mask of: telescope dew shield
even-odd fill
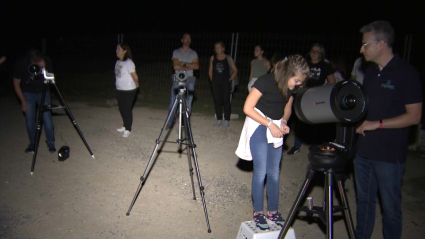
[[[31,64],[28,68],[29,73],[34,76],[35,76],[42,73],[42,70],[40,66],[36,64]]]
[[[294,110],[299,119],[308,124],[343,122],[355,122],[361,120],[366,114],[367,97],[362,85],[358,82],[349,80],[350,81],[342,81],[335,84],[322,86],[311,88],[297,94],[294,103]]]

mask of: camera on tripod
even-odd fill
[[[179,87],[180,86],[182,86],[185,88],[187,83],[191,82],[195,82],[195,77],[191,76],[189,76],[188,72],[184,70],[177,70],[172,76],[172,81],[174,82],[178,82]]]
[[[189,76],[188,75],[186,71],[184,70],[179,70],[174,73],[176,74],[173,74],[172,79],[174,82],[178,82],[179,86],[186,86],[187,80]]]

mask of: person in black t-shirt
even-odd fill
[[[238,71],[232,57],[227,55],[224,53],[225,49],[223,42],[220,41],[214,44],[216,55],[211,56],[210,60],[209,71],[209,77],[211,82],[213,94],[213,98],[214,102],[217,121],[214,126],[215,127],[221,126],[226,128],[229,127],[229,124],[231,112],[231,101],[230,103],[231,86],[232,80],[234,80],[237,75]],[[226,121],[222,122],[222,114],[224,108],[224,116],[225,120]],[[229,73],[231,72],[230,68],[232,68],[232,74]]]
[[[388,21],[375,21],[361,28],[359,32],[363,33],[362,44],[360,50],[366,60],[378,64],[367,69],[364,78],[363,85],[368,96],[368,111],[365,119],[357,128],[356,132],[358,132],[356,157],[354,161],[354,167],[357,192],[357,215],[356,238],[370,238],[372,234],[375,223],[376,199],[379,191],[381,201],[383,230],[383,237],[387,239],[402,238],[402,229],[401,194],[402,179],[407,155],[409,131],[409,126],[420,123],[422,112],[422,100],[421,82],[418,72],[409,64],[393,53],[392,45],[394,41],[394,30]]]
[[[333,141],[335,137],[335,124],[317,124],[313,125],[307,124],[296,118],[294,131],[295,135],[294,145],[287,153],[287,155],[291,155],[300,152],[300,148],[304,140],[314,145],[315,144],[328,141]],[[325,61],[325,50],[322,44],[317,43],[313,45],[309,54],[310,59],[308,63],[310,68],[310,76],[307,80],[306,87],[309,88],[320,86],[327,84],[334,84],[335,82],[334,72],[332,68],[331,64]]]
[[[18,60],[15,66],[13,77],[13,82],[15,91],[21,103],[21,108],[25,116],[27,130],[30,144],[25,151],[27,153],[33,153],[35,145],[36,130],[36,108],[41,102],[42,90],[44,82],[44,77],[40,74],[34,76],[29,70],[30,65],[35,64],[42,68],[45,68],[48,72],[52,72],[51,63],[49,59],[41,54],[39,50],[35,49],[30,49],[27,53],[26,57]],[[46,136],[46,141],[48,148],[51,153],[55,153],[56,149],[54,143],[55,139],[54,134],[54,127],[50,110],[46,111],[42,115],[42,121]],[[51,105],[51,100],[50,91],[46,90],[44,105]]]
[[[247,98],[244,105],[244,111],[247,116],[236,153],[241,158],[247,160],[252,160],[254,166],[253,170],[252,191],[254,210],[254,220],[256,224],[260,229],[264,230],[269,228],[263,210],[264,183],[267,176],[267,191],[268,207],[267,218],[276,223],[282,226],[285,222],[278,210],[279,180],[279,167],[282,156],[283,137],[290,132],[287,122],[291,115],[293,98],[292,93],[296,86],[302,85],[310,73],[308,65],[304,58],[298,55],[294,55],[277,63],[275,67],[274,74],[267,74],[259,77],[253,85],[252,89]]]

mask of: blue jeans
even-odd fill
[[[28,108],[25,113],[26,126],[30,143],[31,144],[35,143],[36,132],[37,128],[36,121],[37,121],[36,117],[37,113],[36,109],[36,105],[40,105],[42,93],[38,93],[22,92],[25,100],[27,104]],[[48,142],[55,142],[54,133],[54,127],[52,117],[50,110],[46,111],[42,114],[42,121],[46,136]],[[51,97],[50,92],[47,91],[45,97],[44,105],[51,105]]]
[[[185,91],[186,97],[186,102],[187,106],[189,109],[189,114],[191,113],[191,109],[193,98],[194,91],[195,87],[195,83],[194,81],[192,82],[187,82],[186,87],[186,93]],[[176,96],[179,92],[180,87],[178,82],[173,81],[172,83],[169,110],[170,111],[176,98]],[[169,125],[173,125],[174,121],[174,117],[171,117],[169,124],[168,122]]]
[[[354,161],[355,178],[357,190],[357,215],[356,238],[359,239],[370,238],[372,234],[375,222],[376,201],[378,190],[381,197],[381,203],[383,211],[383,232],[384,238],[388,239],[395,238],[400,239],[402,234],[401,189],[401,183],[405,165],[398,163],[396,164],[367,159],[357,155]]]
[[[253,134],[250,139],[250,148],[253,159],[253,168],[252,191],[254,206],[254,212],[258,212],[263,211],[264,185],[267,176],[267,189],[268,211],[278,211],[279,185],[280,163],[282,156],[282,147],[274,148],[273,143],[268,144],[266,134],[267,128],[260,124]]]

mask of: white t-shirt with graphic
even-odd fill
[[[135,71],[135,66],[134,62],[130,59],[128,59],[124,61],[118,60],[117,61],[115,65],[116,89],[119,90],[132,90],[137,88],[137,87],[130,73],[136,72]]]

